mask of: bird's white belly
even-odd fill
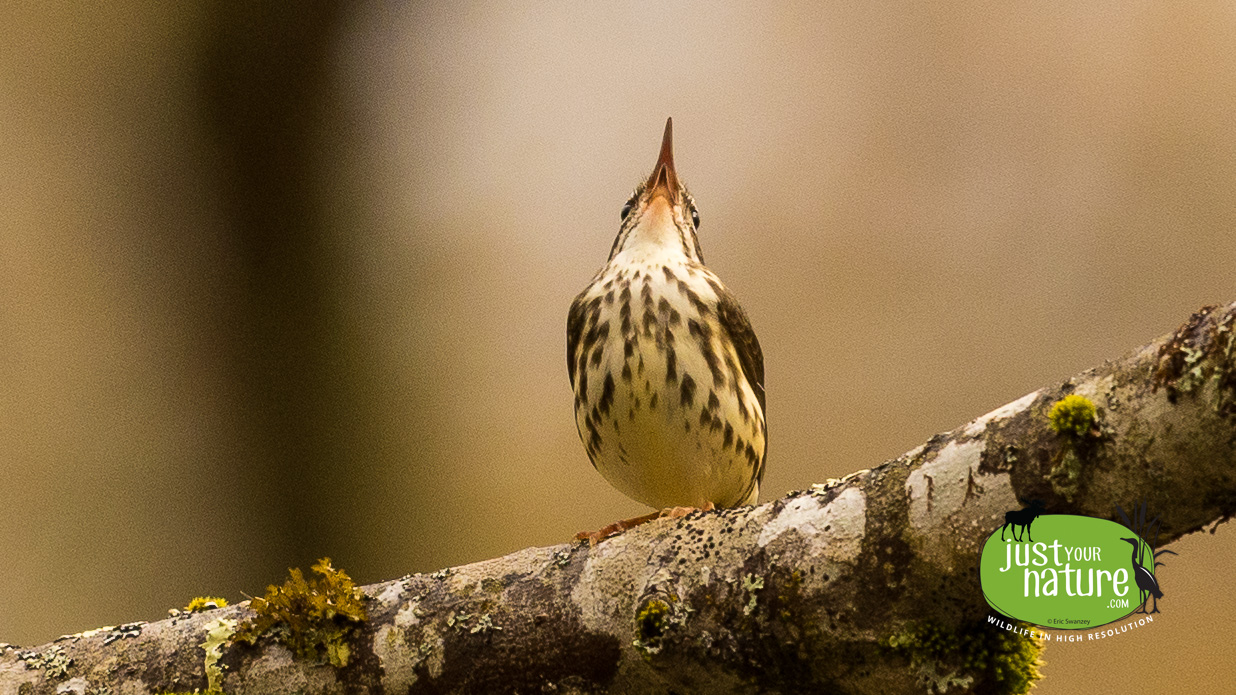
[[[598,323],[609,325],[608,335],[586,354],[585,379],[577,381],[577,424],[596,468],[611,484],[626,495],[656,508],[713,504],[721,508],[754,502],[759,490],[752,477],[765,449],[762,413],[756,397],[739,370],[732,346],[718,338],[719,325],[713,327],[714,362],[723,365],[718,372],[704,356],[698,331],[688,331],[688,322],[705,322],[690,304],[678,300],[676,285],[652,273],[631,280],[623,312],[624,296],[619,292],[601,306]],[[673,311],[665,311],[662,296],[672,301]]]

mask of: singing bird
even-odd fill
[[[621,210],[621,225],[606,264],[571,304],[567,325],[567,367],[573,389],[576,426],[591,462],[607,481],[628,497],[662,511],[616,523],[597,532],[578,535],[593,542],[659,516],[682,516],[692,510],[753,504],[757,500],[765,464],[766,436],[763,352],[746,315],[719,278],[705,266],[697,234],[701,222],[696,204],[677,174],[673,160],[672,119],[667,119],[659,156],[651,174],[636,189]]]

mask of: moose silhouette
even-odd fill
[[[1003,542],[1005,530],[1012,526],[1012,532],[1015,541],[1020,542],[1023,540],[1018,533],[1019,528],[1023,531],[1030,543],[1034,543],[1030,533],[1030,527],[1034,519],[1045,513],[1045,505],[1043,501],[1035,499],[1026,508],[1005,512],[1005,523],[1001,529],[1001,538]]]

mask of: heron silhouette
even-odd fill
[[[1131,557],[1132,569],[1136,584],[1139,589],[1139,597],[1141,601],[1141,612],[1146,613],[1144,605],[1146,600],[1153,596],[1153,608],[1149,613],[1159,612],[1157,608],[1157,599],[1164,595],[1159,588],[1154,574],[1139,562],[1139,552],[1141,548],[1141,540],[1132,538],[1120,538],[1134,546]]]
[[[1124,523],[1134,534],[1135,538],[1121,538],[1133,545],[1132,558],[1132,570],[1141,600],[1140,612],[1146,613],[1144,603],[1151,596],[1155,597],[1151,613],[1158,612],[1156,600],[1164,595],[1158,586],[1154,568],[1165,564],[1156,560],[1160,555],[1167,554],[1178,555],[1173,551],[1165,549],[1153,551],[1154,546],[1145,541],[1153,536],[1154,544],[1158,542],[1159,520],[1158,516],[1148,524],[1145,521],[1147,514],[1147,504],[1144,500],[1140,505],[1134,504],[1134,517],[1132,521],[1119,504],[1114,505]],[[1153,569],[1147,570],[1141,562],[1145,550],[1152,551]]]

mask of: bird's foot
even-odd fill
[[[618,521],[594,532],[583,531],[575,535],[575,541],[589,540],[589,546],[594,546],[602,540],[648,522],[662,518],[673,519],[682,518],[696,511],[711,511],[716,508],[712,502],[708,502],[702,507],[675,507],[667,508],[649,514]]]
[[[684,507],[680,506],[662,509],[654,518],[666,518],[673,519],[682,518],[696,511],[701,511],[705,512],[714,510],[715,506],[711,501],[700,507]]]

